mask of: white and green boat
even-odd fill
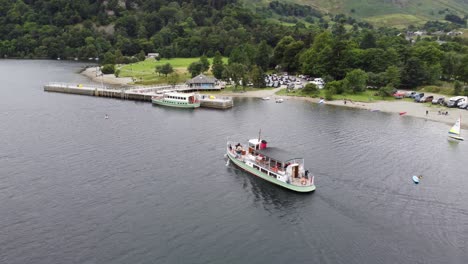
[[[314,176],[310,175],[308,170],[304,169],[304,158],[293,158],[292,154],[284,150],[273,147],[267,147],[267,141],[259,139],[249,139],[248,145],[244,145],[230,141],[227,142],[226,155],[232,163],[249,173],[275,184],[293,191],[306,193],[314,191],[316,187],[314,184]]]
[[[152,98],[152,104],[167,106],[181,108],[196,108],[200,107],[200,101],[198,97],[198,94],[190,93],[185,93],[169,92],[171,93],[166,93],[161,96],[156,96]]]

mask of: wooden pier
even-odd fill
[[[127,100],[144,101],[151,102],[153,96],[172,91],[182,92],[191,90],[186,86],[165,86],[143,87],[120,88],[106,87],[101,85],[85,84],[59,83],[50,83],[44,86],[44,91],[81,95],[113,98]],[[231,97],[222,97],[218,98],[206,95],[200,95],[201,107],[224,109],[233,107],[233,101]]]

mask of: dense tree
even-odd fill
[[[192,63],[188,66],[188,70],[191,74],[192,78],[202,73],[204,65],[199,61],[197,61]]]
[[[346,76],[343,81],[343,83],[345,90],[355,93],[364,91],[366,89],[366,85],[368,77],[367,73],[360,69],[354,69],[346,74]]]
[[[332,48],[333,40],[331,35],[327,30],[317,36],[314,41],[311,47],[303,53],[300,60],[302,65],[302,72],[309,75],[314,76],[324,76],[329,74],[330,68],[330,60],[332,57]]]
[[[360,47],[361,49],[376,48],[376,39],[374,33],[371,31],[367,30],[363,35],[362,39],[360,43]]]
[[[102,68],[101,70],[103,74],[113,74],[115,71],[115,65],[113,64],[105,64]]]
[[[387,85],[388,85],[392,87],[399,87],[401,82],[401,73],[399,68],[395,66],[389,66],[384,73],[385,81],[386,79]]]
[[[265,75],[263,71],[260,67],[255,65],[250,73],[250,77],[254,87],[261,88],[267,87],[266,86],[265,79]]]
[[[173,73],[174,71],[172,65],[169,63],[165,63],[167,64],[162,65],[160,72],[160,73],[165,75],[167,78],[167,75]]]
[[[202,72],[205,72],[209,70],[210,68],[210,64],[206,56],[204,55],[200,58],[200,62],[202,66]]]
[[[258,46],[258,50],[255,56],[255,62],[257,66],[258,66],[264,71],[268,70],[269,64],[270,64],[270,60],[271,46],[270,48],[265,40],[262,40]]]
[[[444,53],[443,58],[441,62],[441,65],[443,69],[443,74],[446,80],[451,80],[456,78],[458,69],[461,67],[461,58],[462,58],[458,53],[451,51],[449,52]]]
[[[402,77],[401,82],[402,86],[406,87],[407,88],[415,88],[418,86],[423,84],[425,79],[425,75],[426,75],[424,68],[420,59],[416,57],[411,57],[413,58],[408,59],[407,63],[404,66],[402,73]]]
[[[235,86],[239,85],[241,80],[245,79],[246,71],[246,67],[243,65],[239,63],[231,63],[225,67],[223,74],[224,78],[229,79],[233,81]]]
[[[222,79],[223,76],[224,66],[221,54],[219,51],[217,51],[213,60],[213,62],[211,70],[215,78],[220,79]]]
[[[461,64],[459,70],[456,72],[458,72],[459,80],[464,82],[465,84],[468,83],[468,54],[466,55],[464,55],[461,60]]]

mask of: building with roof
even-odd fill
[[[207,76],[203,74],[199,74],[199,75],[187,81],[187,85],[193,90],[219,90],[222,88],[218,85],[218,81],[216,78]]]

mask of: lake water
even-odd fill
[[[60,61],[0,60],[0,264],[103,263],[468,263],[468,142],[453,145],[445,139],[450,125],[394,114],[312,104],[299,100],[287,100],[282,104],[250,98],[236,99],[234,108],[224,111],[206,109],[182,110],[152,106],[148,103],[43,92],[42,85],[50,81],[90,82],[76,72],[85,64]],[[226,163],[224,156],[226,138],[245,140],[257,137],[260,128],[269,145],[283,147],[305,158],[306,166],[315,176],[317,190],[311,194],[297,194],[255,178]],[[412,183],[411,175],[425,175],[418,186]]]

